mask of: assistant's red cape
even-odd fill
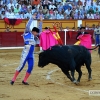
[[[91,35],[89,34],[85,34],[83,35],[79,35],[78,39],[80,40],[80,44],[78,45],[81,45],[87,48],[87,49],[91,49],[92,48],[91,44],[92,45]]]
[[[54,38],[52,34],[49,30],[46,30],[40,33],[40,48],[41,46],[43,50],[46,50],[52,46],[59,44],[58,43],[58,41]],[[56,34],[55,31],[54,34]]]

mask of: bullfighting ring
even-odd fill
[[[82,67],[82,71],[83,73],[80,84],[76,85],[69,80],[61,71],[56,65],[50,64],[44,67],[45,68],[40,68],[36,65],[38,65],[38,54],[35,54],[35,66],[33,71],[31,75],[28,80],[28,81],[30,85],[26,86],[21,83],[24,77],[26,69],[27,69],[27,63],[25,67],[19,75],[14,85],[10,85],[10,80],[11,80],[18,65],[20,61],[20,57],[22,50],[22,49],[15,49],[13,50],[0,50],[0,100],[100,100],[100,91],[98,96],[90,95],[89,94],[89,90],[100,90],[100,59],[97,53],[97,50],[92,51],[92,66],[91,64],[92,70],[92,80],[90,81],[88,81],[88,75],[87,70],[85,66]],[[75,77],[77,78],[77,73],[75,73]]]

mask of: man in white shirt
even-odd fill
[[[62,0],[56,0],[56,2],[62,2]]]
[[[52,13],[54,14],[51,14],[50,19],[57,19],[56,13]]]
[[[0,5],[3,5],[3,0],[0,0]]]
[[[50,6],[49,4],[49,9],[53,8],[53,9],[57,7],[52,3],[54,2],[51,2]]]
[[[15,13],[15,19],[21,19],[21,13],[19,12],[17,13]]]
[[[28,8],[28,13],[27,11],[26,16],[29,20],[32,16],[32,13]]]
[[[96,4],[97,9],[98,7],[99,13],[100,11],[100,6],[98,2]]]
[[[90,11],[88,15],[87,13],[87,19],[94,19],[94,16]]]
[[[12,1],[12,0],[9,1],[11,2],[7,5],[8,9],[11,9],[11,6],[15,7],[14,6],[14,5]]]
[[[85,10],[88,10],[89,8],[89,7],[85,1],[84,4]]]
[[[21,2],[20,0],[19,2],[18,2],[15,4],[14,4],[16,8],[18,4],[19,5],[19,9],[21,9],[21,5],[22,7]]]
[[[10,19],[14,19],[15,17],[14,12],[10,11],[12,10],[10,8],[9,10],[6,14],[6,17]]]
[[[69,9],[71,8],[69,8],[65,10],[65,13],[68,15],[70,15],[71,10]]]
[[[42,0],[44,1],[43,4],[46,5],[44,4],[49,4],[52,3],[48,0]]]
[[[57,19],[64,19],[64,16],[60,11],[57,15]]]
[[[4,19],[5,17],[5,11],[2,11],[1,15],[1,19]]]
[[[3,11],[5,10],[3,8],[1,4],[0,6],[0,15],[2,12]]]
[[[27,19],[27,14],[26,16],[25,12],[22,12],[21,17],[21,19]]]

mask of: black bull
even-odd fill
[[[92,79],[91,74],[91,55],[89,51],[89,50],[82,46],[72,45],[73,46],[69,45],[71,46],[54,46],[50,49],[44,51],[39,54],[39,58],[38,65],[39,67],[43,67],[49,64],[50,63],[57,65],[60,69],[61,67],[62,72],[73,82],[75,83],[79,83],[82,75],[81,66],[85,64],[88,71],[88,79],[90,80]],[[78,78],[76,82],[74,75],[75,71],[75,70],[78,72]],[[71,75],[70,76],[69,71],[71,71]]]

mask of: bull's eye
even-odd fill
[[[39,56],[39,58],[43,58],[45,56],[44,53],[40,53]]]
[[[39,55],[39,58],[42,58],[42,55]]]
[[[42,58],[42,56],[39,57]]]

